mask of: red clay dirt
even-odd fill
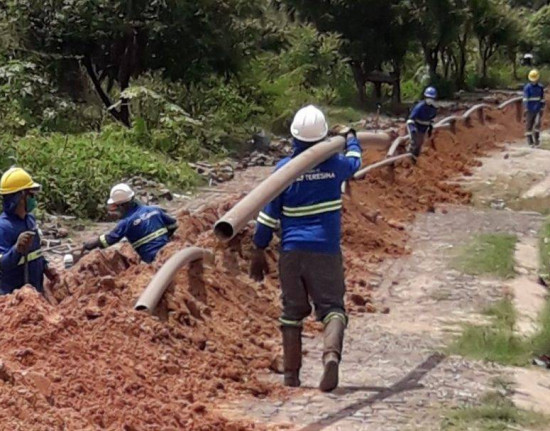
[[[258,379],[259,372],[278,368],[279,338],[277,324],[279,309],[275,246],[268,252],[272,271],[263,285],[255,284],[247,276],[251,229],[247,229],[227,246],[218,244],[212,234],[212,225],[238,198],[232,197],[197,214],[181,213],[178,217],[180,225],[175,241],[167,246],[153,265],[141,264],[128,244],[117,250],[97,251],[87,256],[65,275],[61,284],[53,289],[56,305],[52,305],[28,287],[0,299],[0,429],[5,430],[256,430],[264,426],[227,420],[214,412],[219,400],[247,394],[262,397],[284,394],[284,388],[269,386]],[[522,136],[522,125],[515,120],[515,107],[502,112],[489,112],[487,124],[458,128],[456,136],[447,131],[436,131],[433,140],[436,149],[427,149],[414,170],[407,162],[396,167],[393,177],[387,169],[376,170],[366,180],[352,183],[351,194],[345,197],[343,243],[348,289],[347,301],[351,313],[385,311],[374,304],[369,280],[383,259],[408,253],[405,226],[418,212],[433,211],[437,203],[468,203],[470,196],[448,180],[469,173],[469,169],[478,164],[476,158],[495,148],[495,143]],[[165,295],[154,317],[133,310],[133,304],[156,270],[176,251],[188,245],[202,246],[215,251],[215,263],[203,268],[196,265],[180,274]],[[380,152],[366,151],[365,162],[381,158]],[[316,324],[308,323],[307,330],[316,330]]]

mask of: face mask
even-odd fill
[[[26,198],[26,211],[29,213],[33,212],[36,209],[37,205],[37,201],[36,197],[32,195],[28,195]]]
[[[430,98],[427,98],[425,99],[426,103],[427,104],[431,106],[435,106],[435,100]]]

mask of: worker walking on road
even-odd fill
[[[92,250],[99,247],[106,248],[117,243],[126,237],[143,261],[150,263],[156,258],[158,252],[167,244],[177,228],[177,221],[158,207],[141,205],[135,198],[135,192],[126,184],[118,184],[113,187],[107,202],[109,211],[116,214],[121,219],[113,231],[97,238],[86,242],[82,247],[86,250]]]
[[[526,130],[527,143],[531,147],[536,147],[540,146],[540,132],[542,116],[545,105],[544,88],[539,82],[540,74],[538,70],[533,69],[529,73],[528,78],[530,82],[525,85],[524,90],[523,102],[525,108]]]
[[[56,282],[59,277],[55,269],[49,267],[47,262],[42,255],[41,243],[35,218],[31,213],[36,207],[36,197],[41,188],[40,184],[35,183],[29,174],[21,168],[14,167],[5,172],[0,180],[0,193],[3,198],[3,211],[0,218],[0,295],[9,294],[27,284],[32,285],[38,292],[43,292],[43,282],[44,274],[52,282]]]
[[[353,175],[361,166],[361,148],[355,132],[349,128],[344,134],[347,142],[345,155],[335,155],[300,177],[260,212],[253,240],[255,245],[251,262],[250,275],[256,281],[262,281],[267,268],[265,250],[272,238],[274,229],[282,228],[282,241],[279,263],[279,270],[283,308],[280,320],[283,341],[284,361],[284,385],[296,387],[300,385],[299,373],[302,361],[302,347],[301,342],[302,322],[312,311],[310,300],[314,303],[316,318],[324,323],[324,344],[323,357],[324,371],[320,384],[320,390],[330,391],[337,387],[339,364],[341,359],[344,330],[348,322],[344,305],[345,286],[342,257],[340,248],[342,199],[341,190],[342,183]],[[325,139],[329,130],[324,114],[317,108],[311,105],[302,109],[295,115],[291,128],[294,150],[293,154],[278,163],[277,169],[281,169],[290,161],[313,145]]]
[[[415,164],[419,156],[427,133],[431,137],[433,129],[433,121],[437,114],[437,108],[435,105],[435,101],[437,97],[437,90],[433,87],[427,87],[424,93],[425,99],[416,104],[410,114],[407,124],[407,128],[409,132],[410,141],[408,150],[412,155]]]

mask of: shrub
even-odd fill
[[[170,159],[156,151],[137,147],[133,143],[133,132],[116,126],[109,126],[101,134],[89,133],[77,135],[49,134],[39,134],[37,130],[20,139],[5,134],[0,137],[0,144],[4,150],[1,158],[3,170],[14,163],[27,169],[44,186],[40,204],[48,211],[96,219],[103,217],[103,206],[109,190],[112,185],[126,178],[138,175],[163,182],[175,188],[181,189],[197,184],[198,179],[187,165]]]

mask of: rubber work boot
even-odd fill
[[[322,392],[329,392],[333,390],[338,386],[339,372],[339,365],[341,358],[345,325],[343,319],[339,318],[333,318],[327,322],[324,329],[324,345],[323,360],[324,370],[319,387]]]
[[[535,148],[540,147],[540,132],[534,132],[534,146]]]
[[[299,374],[302,363],[302,341],[301,339],[302,327],[282,326],[281,328],[283,340],[283,355],[284,377],[284,385],[291,387],[299,387],[301,383],[299,378]]]

